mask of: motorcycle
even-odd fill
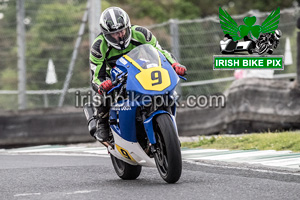
[[[185,79],[177,75],[167,60],[159,51],[149,44],[145,44],[137,47],[117,60],[116,65],[111,71],[111,77],[114,87],[104,96],[113,99],[109,114],[110,134],[110,138],[108,142],[103,142],[109,151],[112,163],[116,173],[121,179],[129,180],[136,179],[141,173],[142,166],[151,167],[157,167],[160,176],[168,183],[174,183],[178,181],[181,175],[182,169],[182,162],[179,138],[175,119],[176,111],[176,100],[177,96],[175,88],[179,81],[179,77]]]
[[[279,39],[281,38],[282,34],[280,30],[278,29],[273,33],[265,33],[261,34],[257,41],[256,42],[256,47],[254,51],[255,52],[256,52],[260,55],[264,53],[273,54],[274,49],[276,49],[279,44]]]

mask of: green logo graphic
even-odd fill
[[[278,47],[280,38],[281,38],[282,34],[278,28],[280,16],[280,8],[273,10],[269,16],[265,19],[261,25],[254,25],[257,21],[256,16],[245,17],[243,20],[244,24],[238,25],[228,13],[220,7],[219,10],[219,17],[222,30],[223,28],[224,38],[220,42],[220,50],[222,54],[241,54],[238,56],[214,56],[214,70],[235,69],[266,69],[283,70],[284,68],[283,56],[267,56],[261,54],[273,54],[274,50]],[[252,56],[244,54],[255,54]]]
[[[242,25],[238,26],[237,24],[227,12],[220,7],[219,10],[219,15],[221,27],[222,28],[225,35],[228,34],[231,36],[234,41],[240,40],[246,36],[250,36],[248,37],[252,39],[254,38],[252,37],[259,38],[261,32],[262,33],[275,33],[275,31],[278,27],[280,15],[280,9],[279,7],[270,14],[262,24],[261,26],[259,25],[254,25],[256,21],[256,17],[255,16],[249,17],[245,17],[243,20],[245,24],[246,25]]]

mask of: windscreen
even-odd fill
[[[144,69],[146,69],[154,67],[158,67],[160,62],[159,62],[160,60],[159,55],[157,51],[153,46],[148,44],[144,44],[137,47],[128,53],[127,56],[128,56],[132,59]]]

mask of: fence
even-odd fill
[[[24,7],[25,15],[23,21],[25,28],[25,38],[26,48],[26,70],[27,108],[45,107],[45,94],[48,99],[48,106],[52,107],[58,105],[61,92],[55,93],[50,93],[46,91],[62,90],[69,67],[72,61],[72,57],[80,28],[83,23],[83,17],[86,11],[87,1],[67,0],[24,0]],[[2,17],[0,20],[0,54],[1,58],[0,67],[0,89],[2,92],[0,95],[0,109],[18,109],[18,100],[16,92],[18,93],[18,69],[17,65],[18,57],[17,34],[16,29],[17,25],[16,20],[16,12],[17,0],[7,0],[5,1],[0,1]],[[71,88],[80,88],[89,86],[89,63],[88,59],[89,53],[89,33],[87,25],[83,31],[81,43],[77,49],[78,53],[76,57],[73,74],[69,86]],[[46,83],[46,78],[48,69],[48,65],[50,58],[53,62],[55,71],[56,80],[50,84]],[[65,105],[73,105],[73,94],[67,93],[65,101]],[[15,92],[4,92],[8,90],[14,90]],[[36,90],[40,91],[38,94]]]
[[[26,64],[27,68],[26,87],[27,108],[52,107],[58,106],[65,80],[71,60],[76,40],[78,39],[78,34],[87,5],[85,1],[67,0],[25,0],[25,17],[23,21],[25,25],[26,35]],[[223,37],[218,16],[203,19],[187,20],[173,20],[148,27],[157,38],[162,47],[172,52],[188,69],[188,82],[181,83],[183,97],[192,94],[208,94],[224,92],[230,85],[233,80],[233,71],[212,71],[213,55],[219,54],[219,42]],[[0,1],[0,54],[1,58],[0,67],[0,110],[13,110],[18,108],[18,70],[17,66],[18,56],[17,52],[16,13],[16,0]],[[89,36],[87,25],[82,35],[82,40],[79,46],[73,73],[68,88],[74,88],[68,90],[64,100],[64,106],[75,106],[75,88],[87,88],[81,92],[88,91],[90,78],[88,61],[89,47]],[[299,8],[281,10],[279,28],[284,33],[279,46],[275,54],[285,54],[285,41],[289,37],[291,46],[290,50],[293,58],[293,64],[286,66],[284,71],[276,71],[275,74],[288,73],[288,77],[293,77],[296,70],[296,21],[299,16]],[[246,16],[256,16],[258,24],[262,23],[269,13],[250,12],[232,18],[239,24],[243,24],[242,20]],[[46,83],[46,79],[49,59],[53,60],[57,82],[50,84]]]

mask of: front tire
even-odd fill
[[[154,156],[157,168],[161,177],[168,183],[174,183],[178,181],[181,175],[182,169],[182,160],[181,155],[180,144],[175,128],[171,119],[168,114],[162,114],[156,117],[156,125],[154,126],[156,143],[156,152]]]
[[[115,157],[111,154],[110,154],[113,166],[114,166],[115,171],[120,178],[126,180],[133,180],[137,178],[140,174],[141,172],[142,166],[136,165],[131,165]]]

